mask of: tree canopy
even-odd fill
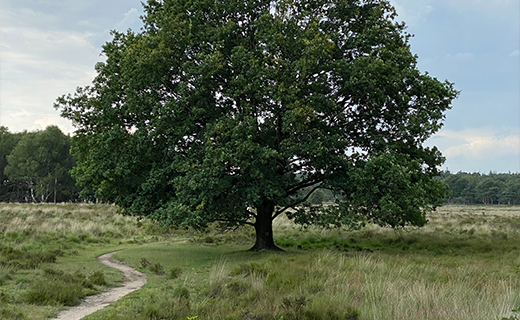
[[[0,166],[2,181],[0,192],[0,199],[4,201],[35,202],[54,202],[74,199],[76,189],[74,181],[69,173],[74,163],[73,159],[69,152],[71,142],[70,137],[63,134],[57,126],[49,126],[44,131],[27,132],[12,134],[5,127],[0,128]]]
[[[60,97],[55,105],[77,128],[71,149],[78,162],[72,173],[79,182],[105,201],[113,201],[129,214],[149,216],[165,223],[204,227],[208,222],[217,221],[228,227],[246,224],[255,226],[257,238],[254,250],[276,249],[272,235],[272,221],[283,212],[302,225],[317,224],[324,226],[357,225],[367,222],[394,227],[425,224],[425,214],[444,198],[445,186],[434,179],[444,158],[437,149],[424,147],[423,142],[441,127],[444,114],[458,93],[448,81],[442,82],[418,70],[416,56],[411,53],[405,24],[396,22],[396,11],[387,1],[367,0],[252,0],[149,0],[145,5],[142,32],[113,32],[114,39],[102,47],[107,60],[96,65],[98,74],[91,86],[80,88],[74,94]],[[328,206],[302,206],[317,188],[331,190],[337,204]]]
[[[446,202],[452,204],[495,204],[520,205],[520,173],[495,173],[491,172],[488,174],[457,172],[455,175],[449,172],[442,172],[440,180],[449,186],[450,192],[447,197]]]

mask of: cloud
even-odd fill
[[[132,8],[127,12],[122,20],[117,23],[115,29],[121,31],[128,29],[132,25],[139,20],[139,16],[140,16],[139,12],[136,8]]]
[[[59,112],[53,109],[53,105],[57,97],[73,92],[79,86],[84,86],[91,83],[96,74],[94,68],[96,63],[106,58],[100,57],[101,45],[112,38],[108,31],[115,28],[123,31],[129,28],[138,29],[142,24],[139,19],[139,0],[115,0],[104,3],[100,0],[86,1],[45,0],[39,1],[27,1],[5,0],[0,11],[0,71],[0,124],[8,127],[12,132],[42,129],[53,123],[59,125],[64,132],[71,132],[72,128],[68,121],[59,118]],[[101,4],[105,9],[99,10]]]
[[[448,130],[442,130],[435,136],[449,141],[452,145],[442,150],[443,154],[448,158],[464,157],[471,158],[487,158],[491,156],[495,157],[499,157],[513,154],[520,155],[520,129],[516,128],[481,128],[479,129],[468,129],[460,131]]]
[[[514,51],[509,54],[509,57],[516,57],[520,56],[520,50],[516,50]]]
[[[501,127],[487,126],[485,127],[478,127],[460,130],[451,130],[443,129],[427,141],[425,145],[430,146],[437,146],[447,160],[441,168],[447,170],[454,172],[460,171],[469,172],[520,172],[520,127]]]
[[[69,92],[73,92],[77,86],[86,85],[90,83],[95,75],[94,64],[100,60],[98,50],[90,43],[90,33],[59,30],[45,31],[29,27],[18,27],[10,26],[0,30],[2,55],[0,80],[2,85],[0,93],[1,106],[0,115],[0,123],[15,132],[26,129],[30,130],[43,129],[52,123],[44,119],[56,119],[56,123],[65,129],[65,124],[59,121],[59,115],[53,108],[53,104],[57,97]]]
[[[58,126],[63,133],[68,134],[72,134],[74,131],[72,126],[70,122],[56,114],[54,115],[46,115],[40,118],[36,119],[33,123],[34,125],[30,131],[43,130],[49,126],[54,125]]]
[[[515,8],[518,9],[518,0],[450,0],[449,3],[456,5],[465,10],[469,8],[475,8],[480,10],[489,12],[490,11],[498,12],[514,10]]]
[[[460,52],[462,53],[452,54],[447,54],[446,53],[445,58],[449,60],[454,60],[460,62],[464,62],[473,61],[475,60],[475,56],[473,53],[465,52]]]
[[[9,46],[9,49],[2,53],[2,64],[21,63],[28,62],[28,59],[38,63],[49,60],[75,62],[73,63],[81,62],[82,58],[87,55],[91,55],[99,50],[90,43],[91,34],[87,32],[63,31],[60,30],[50,31],[27,27],[8,27],[1,29],[2,43],[8,42],[4,46]],[[4,54],[9,55],[7,58]]]
[[[426,3],[430,1],[404,0],[391,0],[390,2],[395,8],[398,14],[397,20],[401,21],[405,21],[407,25],[412,26],[417,24],[427,16],[434,12],[435,8],[431,5]]]

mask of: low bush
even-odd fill
[[[73,273],[67,273],[63,271],[46,268],[41,277],[32,282],[25,294],[24,300],[28,303],[39,305],[62,305],[71,306],[79,304],[80,300],[88,294],[96,291],[93,285],[106,285],[103,273],[99,272],[95,272],[88,277],[79,272]]]
[[[103,273],[99,271],[96,271],[89,276],[88,279],[92,284],[99,286],[103,286],[107,284]]]
[[[25,300],[27,303],[41,305],[57,305],[62,304],[67,306],[71,306],[79,304],[80,299],[84,297],[85,295],[82,285],[78,282],[72,283],[57,279],[50,281],[46,279],[37,279],[32,285],[25,294]]]
[[[164,275],[165,273],[163,266],[159,263],[155,263],[155,264],[149,266],[149,270],[152,272],[157,275]]]
[[[178,267],[174,267],[170,269],[169,276],[170,279],[176,279],[181,275],[182,271],[182,269]]]
[[[12,306],[0,306],[0,319],[5,320],[23,320],[27,319],[25,315]]]
[[[62,253],[59,251],[40,251],[23,249],[19,249],[7,246],[0,249],[0,266],[10,266],[19,269],[33,269],[37,267],[43,263],[52,263],[56,262],[57,256]]]

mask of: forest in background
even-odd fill
[[[516,205],[520,204],[520,173],[498,173],[490,172],[487,174],[459,172],[454,174],[446,171],[441,174],[440,180],[446,183],[450,189],[446,199],[447,203],[452,204],[489,204]]]
[[[49,126],[43,131],[12,133],[5,127],[0,127],[0,202],[23,202],[46,203],[69,202],[85,202],[96,201],[92,193],[82,191],[70,174],[75,161],[69,152],[71,145],[71,137],[64,134],[57,126]],[[485,204],[520,205],[520,173],[473,173],[444,171],[439,178],[450,187],[446,197],[446,203],[453,204]],[[330,193],[325,190],[317,189],[308,200],[312,204],[332,201]]]
[[[0,127],[0,202],[27,202],[42,203],[75,202],[89,200],[80,198],[79,194],[81,190],[76,184],[70,173],[75,161],[70,154],[71,137],[65,134],[56,126],[49,126],[43,131],[12,133],[5,127]]]

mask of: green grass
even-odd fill
[[[520,307],[520,220],[518,207],[479,206],[448,206],[429,216],[430,223],[422,229],[410,228],[396,231],[370,226],[357,231],[308,229],[302,230],[283,217],[275,222],[275,242],[287,251],[254,253],[246,251],[254,240],[253,230],[246,228],[229,233],[221,233],[216,229],[199,232],[160,229],[150,222],[117,215],[115,207],[108,206],[61,205],[0,205],[0,228],[5,228],[0,240],[0,319],[46,319],[65,305],[74,304],[82,296],[100,291],[122,279],[119,273],[96,262],[95,257],[107,252],[120,250],[115,257],[148,274],[148,283],[142,288],[110,306],[91,315],[85,319],[200,319],[274,319],[491,319],[514,318],[513,309]],[[39,299],[29,300],[39,281],[53,283],[54,289],[36,293]]]
[[[115,206],[99,205],[83,205],[63,204],[59,205],[33,204],[0,204],[0,249],[0,319],[44,319],[55,315],[57,311],[65,306],[78,304],[83,297],[103,291],[123,279],[120,273],[97,262],[94,258],[104,253],[142,244],[157,241],[159,236],[166,236],[165,232],[148,221],[138,221],[134,218],[118,215]]]
[[[166,267],[180,267],[183,271],[182,276],[176,279],[151,274],[147,285],[142,290],[115,304],[91,316],[86,319],[183,319],[193,316],[205,319],[312,319],[499,319],[520,303],[520,278],[513,268],[520,262],[516,252],[516,261],[501,260],[497,261],[483,260],[477,256],[432,256],[419,253],[402,255],[389,252],[344,252],[327,249],[318,249],[280,253],[264,253],[259,256],[231,247],[202,247],[179,243],[168,246],[159,245],[149,248],[130,249],[118,254],[118,258],[136,265],[139,258],[145,256],[151,261],[158,261]]]

